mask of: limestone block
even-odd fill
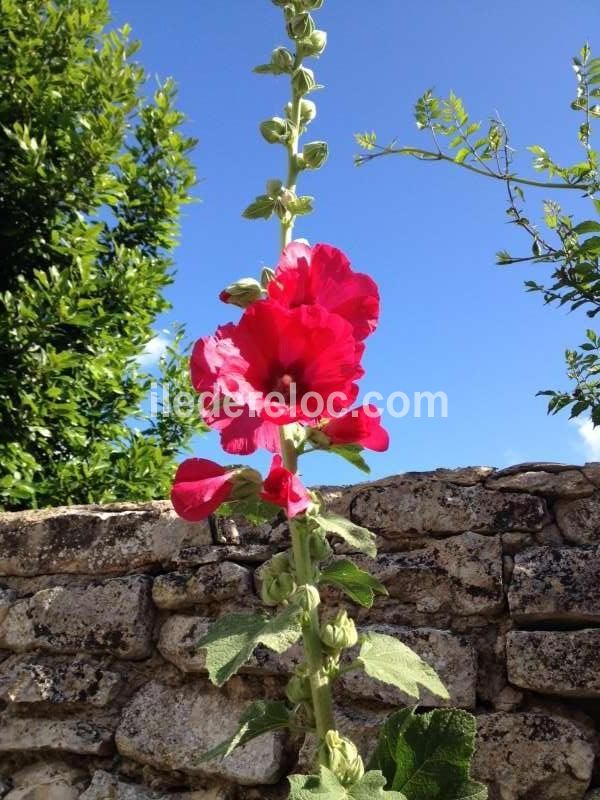
[[[541,693],[566,697],[600,698],[600,628],[574,631],[512,631],[507,636],[507,668],[510,682],[520,687]]]
[[[0,514],[0,575],[25,576],[56,573],[80,573],[91,574],[124,572],[136,568],[162,564],[171,561],[183,545],[211,545],[212,539],[208,524],[189,523],[178,518],[168,502],[159,502],[142,505],[118,506],[85,506]]]
[[[232,800],[233,795],[230,791],[225,789],[201,790],[190,792],[169,792],[153,790],[137,784],[124,781],[117,775],[101,770],[96,770],[88,787],[80,796],[80,800]]]
[[[581,800],[590,782],[594,760],[594,750],[588,738],[579,727],[569,720],[541,713],[492,713],[479,716],[477,746],[473,769],[474,777],[490,787],[490,800],[524,800],[530,798],[537,800]]]
[[[151,650],[151,636],[154,618],[150,592],[150,579],[144,576],[132,576],[93,583],[85,587],[68,588],[60,587],[39,591],[30,598],[21,600],[12,605],[5,619],[0,625],[0,647],[18,652],[36,649],[58,654],[85,651],[89,653],[111,653],[121,658],[139,659],[148,657]]]
[[[600,543],[600,491],[596,491],[591,497],[568,501],[561,501],[556,504],[555,508],[556,522],[565,540],[571,544],[590,545]]]
[[[487,480],[486,487],[497,490],[536,493],[565,498],[579,498],[588,497],[593,494],[595,487],[579,469],[568,469],[560,472],[536,471],[526,471],[509,474],[498,473]]]
[[[238,749],[228,759],[199,763],[197,756],[218,744],[236,732],[240,715],[246,705],[209,688],[202,689],[192,682],[175,689],[153,681],[142,688],[125,709],[116,736],[118,752],[123,756],[165,771],[177,770],[193,775],[219,777],[247,786],[276,783],[282,772],[284,751],[282,736],[276,732],[271,732]]]
[[[87,755],[109,755],[112,751],[113,731],[85,720],[72,718],[54,720],[36,717],[10,716],[5,713],[0,718],[0,754],[15,753],[22,751],[56,751]]]
[[[154,602],[158,607],[171,610],[181,609],[196,605],[218,603],[237,598],[243,599],[252,592],[252,574],[248,569],[232,562],[223,562],[203,566],[197,569],[195,573],[176,572],[158,576],[154,582],[152,594]]]
[[[600,550],[600,545],[592,548],[536,547],[516,555],[508,597],[511,615],[518,623],[553,622],[575,624],[600,623]]]

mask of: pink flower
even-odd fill
[[[266,501],[282,507],[290,519],[305,512],[311,501],[310,496],[299,477],[285,468],[281,456],[276,454],[273,459],[270,471],[263,484],[263,490],[260,496]]]
[[[273,280],[269,282],[267,291],[270,298],[288,308],[317,304],[349,321],[353,328],[354,336],[361,341],[376,329],[379,316],[379,295],[377,285],[368,275],[354,272],[347,257],[338,249],[328,244],[318,244],[312,247],[299,242],[293,242],[284,249]]]
[[[374,406],[370,405],[366,407],[361,406],[345,413],[341,416],[329,420],[322,429],[323,433],[329,438],[331,444],[337,445],[352,444],[360,445],[365,448],[380,452],[387,450],[389,446],[389,436],[387,432],[381,425],[381,412]]]
[[[268,300],[255,302],[245,311],[238,324],[230,324],[220,327],[214,336],[199,340],[194,347],[191,362],[192,383],[197,392],[210,392],[215,398],[224,395],[247,409],[249,414],[282,425],[297,421],[311,421],[327,412],[332,415],[349,407],[356,399],[358,388],[355,381],[364,375],[360,361],[365,346],[355,340],[350,322],[318,305],[311,306],[303,305],[290,309]]]
[[[196,522],[206,518],[231,496],[233,488],[232,473],[216,463],[206,459],[192,458],[185,461],[178,467],[171,492],[171,500],[174,508],[178,515],[188,521]]]
[[[237,406],[233,403],[227,404],[228,398],[221,396],[214,408],[206,408],[202,414],[203,421],[212,428],[220,432],[221,445],[225,452],[236,455],[250,455],[258,449],[264,449],[277,454],[280,450],[280,426],[268,420],[251,413],[247,406]]]

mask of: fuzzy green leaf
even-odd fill
[[[278,653],[284,652],[297,641],[301,634],[301,627],[299,622],[300,608],[290,605],[282,613],[270,618],[259,615],[245,615],[241,614],[227,615],[219,619],[199,642],[197,646],[206,650],[206,664],[210,679],[216,686],[221,686],[247,662],[258,644],[263,644]]]
[[[408,695],[416,699],[420,697],[419,685],[442,699],[449,699],[449,693],[431,666],[421,659],[414,651],[394,637],[369,631],[361,636],[361,647],[357,662],[369,676],[396,687]]]
[[[470,766],[474,748],[476,726],[474,717],[466,712],[457,710],[435,710],[427,714],[417,715],[410,709],[405,709],[389,717],[381,731],[377,748],[369,764],[370,769],[381,770],[391,788],[401,791],[407,800],[486,800],[488,796],[487,788],[470,779]]]
[[[319,514],[314,517],[314,521],[324,530],[341,538],[354,549],[367,555],[374,558],[377,554],[374,534],[366,528],[362,527],[339,515],[331,514]]]
[[[355,602],[367,608],[371,608],[376,594],[387,595],[387,590],[384,585],[366,571],[362,570],[350,560],[340,560],[327,567],[321,572],[320,584],[333,585],[340,589]]]
[[[358,445],[353,445],[332,445],[330,451],[340,456],[363,472],[368,474],[372,471],[362,455],[363,448]]]
[[[386,781],[381,772],[372,771],[365,774],[363,778],[351,787],[344,787],[333,773],[325,767],[321,767],[320,776],[293,775],[288,778],[291,788],[289,800],[330,800],[407,800],[403,794],[395,791],[384,791]]]

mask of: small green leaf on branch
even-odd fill
[[[330,447],[330,451],[340,456],[363,472],[368,474],[372,471],[362,455],[363,448],[359,445],[347,444],[349,445],[333,445]]]
[[[293,775],[288,778],[291,788],[289,800],[330,800],[408,800],[403,794],[395,791],[385,791],[386,780],[380,772],[373,771],[365,774],[357,783],[350,787],[346,787],[341,784],[333,772],[321,766],[320,776]]]
[[[364,607],[371,608],[376,594],[387,595],[387,590],[384,585],[366,571],[362,570],[350,560],[340,560],[327,567],[321,572],[320,583],[335,586],[340,589],[355,602]]]
[[[328,532],[341,538],[354,549],[367,555],[373,558],[377,556],[377,551],[375,541],[375,535],[367,529],[339,515],[331,514],[317,514],[313,519],[321,528]]]
[[[256,219],[268,219],[272,216],[274,209],[274,199],[267,195],[261,195],[243,211],[242,217],[253,220]]]
[[[260,700],[253,703],[244,711],[239,720],[240,726],[235,735],[203,754],[198,759],[199,763],[218,758],[226,758],[238,747],[242,746],[253,739],[273,730],[287,728],[290,724],[293,715],[283,701],[268,701]]]

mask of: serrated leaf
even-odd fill
[[[476,725],[474,717],[466,712],[457,710],[435,710],[427,714],[417,715],[410,709],[405,709],[389,717],[381,731],[377,748],[369,764],[370,769],[381,770],[387,781],[387,785],[403,793],[407,800],[487,800],[488,794],[486,787],[470,778],[470,767],[474,749]]]
[[[370,677],[394,686],[415,699],[420,698],[420,686],[443,699],[448,700],[450,695],[433,668],[419,657],[413,650],[394,637],[369,631],[361,635],[361,649],[356,661]]]
[[[236,614],[223,616],[213,624],[208,632],[198,643],[197,647],[206,649],[206,665],[210,680],[219,687],[228,681],[251,656],[256,646],[261,643],[279,653],[284,652],[297,641],[301,634],[301,627],[299,621],[300,609],[290,604],[282,613],[270,618],[260,615],[250,615]]]
[[[331,445],[330,451],[340,456],[363,472],[368,474],[372,471],[362,455],[363,448],[358,445]]]
[[[331,514],[318,514],[313,519],[324,530],[341,538],[354,549],[367,555],[373,558],[377,555],[377,550],[375,542],[375,535],[367,529],[339,515]]]
[[[385,791],[385,779],[381,772],[375,771],[368,772],[353,787],[344,787],[333,773],[325,767],[321,767],[320,776],[293,775],[288,778],[291,789],[289,800],[348,800],[408,800],[403,794],[395,791]]]
[[[321,571],[320,584],[333,585],[340,589],[355,602],[364,607],[371,608],[376,594],[387,595],[388,591],[384,585],[368,573],[349,560],[339,560]]]
[[[314,198],[310,196],[300,196],[289,202],[286,207],[289,212],[295,215],[302,216],[311,213],[313,209]]]
[[[234,735],[209,751],[201,755],[198,759],[199,763],[218,758],[226,758],[238,747],[242,746],[253,739],[273,730],[289,727],[292,717],[291,713],[284,702],[259,700],[253,703],[244,711],[239,720],[240,726]]]
[[[253,220],[256,219],[268,219],[272,216],[274,209],[274,201],[269,195],[260,195],[244,211],[242,215],[244,218]]]

